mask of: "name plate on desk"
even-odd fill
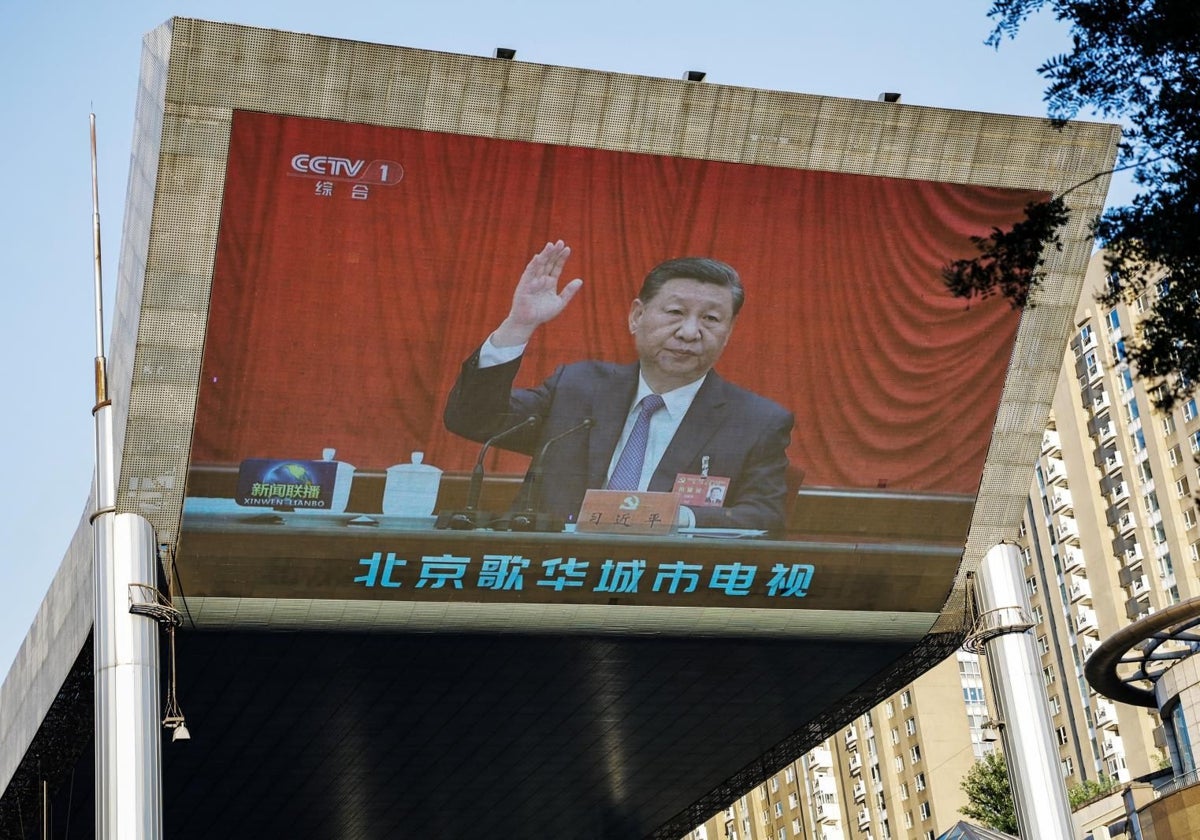
[[[679,501],[675,493],[639,491],[600,490],[593,489],[586,492],[575,530],[582,532],[634,534],[632,535],[668,535],[675,524],[678,513]]]

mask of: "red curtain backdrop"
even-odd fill
[[[740,270],[748,298],[718,369],[722,375],[795,411],[797,423],[788,456],[806,472],[805,484],[974,493],[980,478],[1018,320],[1003,300],[967,303],[945,292],[939,270],[949,260],[974,253],[969,237],[1013,222],[1040,193],[635,154],[240,112],[234,115],[192,455],[194,463],[235,464],[249,457],[314,458],[327,446],[359,469],[385,469],[421,449],[427,462],[449,470],[469,469],[479,447],[447,432],[440,421],[444,400],[461,363],[507,313],[512,290],[527,261],[547,240],[563,239],[574,249],[563,278],[583,277],[585,286],[562,317],[543,328],[527,351],[519,383],[534,384],[561,363],[587,358],[627,361],[635,358],[625,316],[645,272],[663,259],[686,255],[717,256]],[[400,163],[405,177],[393,185],[369,184],[366,199],[353,197],[354,183],[296,173],[291,160],[300,154]],[[498,452],[492,469],[521,473],[527,459]]]

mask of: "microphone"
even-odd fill
[[[435,527],[459,530],[468,530],[477,527],[477,507],[481,494],[484,475],[484,458],[492,445],[518,432],[538,423],[540,419],[535,415],[530,415],[519,423],[500,432],[487,439],[482,446],[479,453],[471,475],[466,504],[464,510],[450,514],[441,514]]]
[[[510,529],[524,531],[560,531],[563,523],[550,521],[549,517],[539,515],[536,510],[541,501],[542,486],[544,479],[544,460],[550,448],[565,438],[585,429],[589,429],[595,425],[593,418],[587,417],[575,426],[548,439],[532,462],[526,477],[529,492],[526,498],[526,506],[524,511],[512,517]]]

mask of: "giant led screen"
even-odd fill
[[[208,564],[182,572],[186,594],[497,603],[854,608],[898,593],[823,590],[823,565],[852,543],[864,568],[921,565],[911,581],[934,613],[950,587],[984,466],[1019,318],[1002,299],[966,302],[949,294],[940,278],[943,264],[973,253],[971,238],[1018,220],[1035,191],[772,167],[234,111],[180,546],[181,559],[200,546]],[[248,554],[267,564],[244,573]]]

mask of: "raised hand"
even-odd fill
[[[526,343],[539,326],[557,317],[583,285],[582,279],[575,278],[558,291],[558,282],[571,250],[562,240],[547,244],[528,263],[515,289],[509,315],[492,336],[492,342],[497,346],[511,346]]]

